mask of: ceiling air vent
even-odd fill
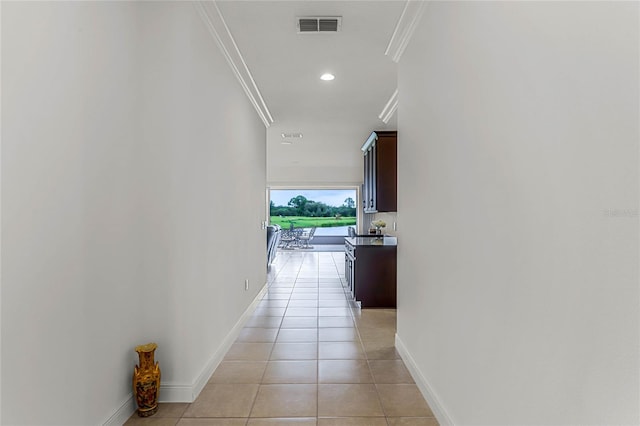
[[[341,17],[299,17],[297,20],[297,27],[298,33],[317,33],[336,32],[340,31],[341,25]]]

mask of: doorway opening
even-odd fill
[[[358,214],[358,190],[354,187],[349,188],[269,188],[269,222],[273,225],[277,224],[284,230],[307,232],[314,228],[313,241],[313,246],[334,245],[344,245],[344,236],[348,236],[348,230],[350,226],[357,228]]]

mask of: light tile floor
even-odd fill
[[[352,307],[344,291],[344,254],[335,252],[280,251],[268,274],[269,289],[233,345],[195,402],[188,404],[171,403],[161,404],[158,412],[151,418],[139,418],[135,413],[125,425],[232,426],[287,425],[354,426],[438,426],[436,420],[394,347],[396,312],[392,309],[358,309]]]

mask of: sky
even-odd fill
[[[299,195],[305,196],[308,200],[311,200],[324,203],[330,206],[340,206],[344,204],[344,200],[349,197],[356,201],[356,189],[344,190],[345,189],[336,190],[313,190],[295,189],[293,190],[270,190],[271,199],[276,206],[287,206],[290,199],[291,199]]]

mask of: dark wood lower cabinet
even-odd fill
[[[345,247],[345,273],[347,277],[347,284],[355,300],[360,302],[362,308],[396,308],[396,246],[351,245],[347,243]]]

